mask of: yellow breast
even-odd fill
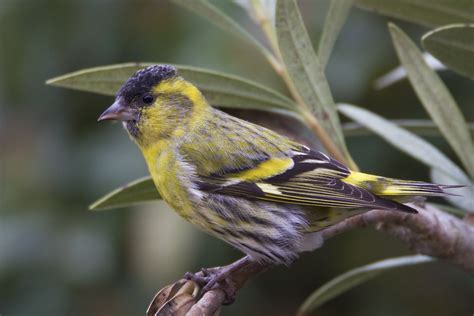
[[[189,217],[192,211],[192,205],[189,196],[189,192],[185,182],[186,173],[176,156],[175,152],[169,149],[166,143],[162,142],[159,142],[154,145],[144,149],[142,148],[143,154],[148,165],[150,173],[159,192],[162,197],[177,213],[185,218]]]

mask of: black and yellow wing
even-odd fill
[[[200,178],[199,187],[203,191],[226,195],[273,202],[306,206],[345,208],[377,208],[403,211],[413,213],[417,213],[414,209],[397,202],[377,196],[368,189],[345,181],[351,177],[351,171],[339,162],[322,153],[304,148],[300,151],[293,151],[291,156],[278,158],[268,158],[252,168],[241,170],[224,170],[218,173]]]

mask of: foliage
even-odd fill
[[[329,8],[320,40],[315,51],[311,42],[295,0],[263,1],[242,0],[238,2],[259,25],[266,37],[267,45],[263,44],[224,13],[206,0],[173,0],[178,4],[205,18],[223,30],[249,43],[265,57],[286,85],[287,91],[277,91],[244,78],[189,66],[177,66],[182,75],[197,85],[213,106],[258,110],[282,113],[296,117],[319,137],[327,152],[353,168],[357,168],[345,145],[344,134],[350,135],[351,129],[342,129],[338,111],[372,132],[378,135],[403,152],[430,167],[433,181],[466,185],[464,197],[448,197],[456,213],[463,214],[473,209],[474,146],[472,136],[472,123],[467,122],[449,91],[437,74],[426,63],[421,52],[402,30],[391,23],[389,28],[396,51],[412,85],[432,121],[424,120],[389,121],[360,107],[344,104],[336,106],[324,71],[338,34],[343,26],[352,4],[351,0],[337,1],[333,0]],[[359,0],[354,3],[363,8],[430,27],[441,26],[423,36],[423,46],[447,66],[472,79],[474,74],[470,61],[473,56],[473,26],[454,23],[474,21],[470,1],[427,1],[411,0],[395,2],[389,1]],[[121,64],[83,70],[49,80],[49,84],[91,92],[113,95],[120,85],[134,72],[147,64]],[[413,256],[406,258],[392,259],[358,268],[338,277],[317,290],[302,307],[301,312],[305,313],[347,290],[389,268],[425,262],[430,259]],[[91,205],[91,209],[115,208],[160,198],[150,178],[143,178],[113,191]],[[451,146],[464,167],[458,166],[432,145],[409,130],[426,130],[428,125],[430,133],[441,134]]]
[[[331,280],[323,285],[309,296],[301,306],[298,312],[300,316],[306,315],[329,300],[340,295],[345,292],[354,287],[370,280],[385,271],[395,269],[406,266],[430,262],[434,260],[433,258],[421,255],[417,255],[413,256],[409,256],[386,259],[353,269],[342,274]]]
[[[468,24],[451,24],[437,28],[432,31],[425,34],[422,38],[422,42],[425,49],[451,69],[474,80],[474,66],[471,61],[474,57],[474,25]]]

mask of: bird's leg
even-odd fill
[[[226,266],[208,269],[203,268],[199,273],[191,273],[189,272],[185,274],[185,278],[192,280],[202,286],[201,295],[212,289],[215,285],[223,281],[226,281],[226,287],[223,289],[226,294],[228,303],[230,303],[233,301],[235,294],[235,290],[232,284],[226,280],[229,275],[233,272],[241,268],[246,265],[250,262],[250,258],[246,256]]]

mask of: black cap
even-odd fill
[[[170,65],[153,65],[137,71],[134,75],[128,79],[120,89],[116,95],[122,97],[127,101],[131,101],[135,96],[145,94],[143,93],[149,92],[151,88],[163,80],[173,77],[177,75],[177,71],[175,67]]]

